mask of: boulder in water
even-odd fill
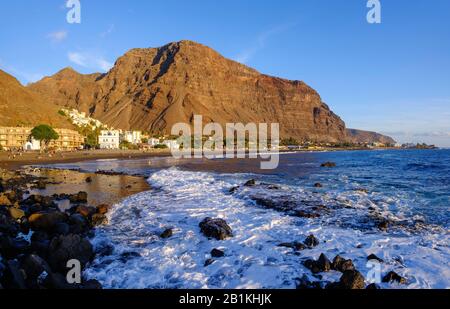
[[[218,218],[210,218],[208,217],[203,220],[199,225],[201,231],[206,237],[210,238],[214,238],[218,240],[223,240],[229,237],[233,236],[232,230],[225,220]]]
[[[321,167],[327,167],[329,168],[336,167],[336,163],[335,162],[331,162],[329,161],[324,163],[323,164],[322,162]]]
[[[345,289],[364,289],[365,287],[365,280],[361,273],[359,271],[355,270],[346,270],[341,277],[339,283],[340,288]]]
[[[311,234],[304,240],[304,244],[310,248],[312,248],[318,246],[320,243],[318,239],[312,234]]]

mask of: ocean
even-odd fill
[[[132,196],[115,205],[109,215],[109,224],[98,229],[92,241],[99,254],[85,272],[86,277],[98,279],[106,288],[295,288],[297,279],[305,275],[312,281],[331,282],[339,280],[340,273],[333,271],[314,275],[301,263],[307,259],[317,259],[322,252],[331,260],[337,255],[352,259],[357,269],[367,278],[373,274],[373,265],[367,264],[367,255],[374,254],[383,259],[377,279],[390,271],[394,271],[407,279],[407,284],[379,283],[384,288],[450,288],[449,208],[450,204],[450,150],[382,150],[376,151],[358,151],[295,153],[281,154],[279,167],[275,170],[259,170],[259,160],[217,159],[178,160],[171,158],[157,158],[133,160],[106,160],[54,165],[57,168],[78,168],[84,171],[109,170],[146,176],[152,189]],[[208,239],[201,234],[199,224],[205,217],[224,218],[233,230],[233,237],[220,241]],[[321,241],[317,247],[300,251],[278,245],[282,243],[303,241],[311,233]],[[213,248],[223,249],[225,256],[214,260],[212,264],[205,266]],[[173,236],[162,240],[158,235],[167,228],[173,228]],[[335,168],[321,167],[321,163],[329,161],[336,162]],[[256,179],[256,186],[243,186],[250,179]],[[388,222],[388,229],[380,229],[380,222]]]

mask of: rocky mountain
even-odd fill
[[[69,68],[29,86],[31,90],[61,106],[78,109],[112,126],[123,129],[136,129],[169,133],[172,125],[178,122],[191,123],[194,114],[203,115],[204,122],[217,122],[223,124],[230,122],[279,122],[282,137],[292,137],[302,140],[341,141],[346,139],[345,123],[329,109],[316,91],[300,81],[293,81],[264,75],[244,65],[225,58],[210,48],[191,41],[181,41],[158,48],[132,49],[117,60],[113,68],[106,74],[82,75]]]
[[[345,124],[323,101],[316,91],[301,81],[293,81],[262,74],[251,68],[228,59],[206,46],[190,41],[180,41],[157,48],[133,49],[118,59],[109,73],[82,75],[70,68],[64,69],[54,75],[28,86],[29,90],[60,107],[75,108],[111,126],[122,129],[136,129],[169,134],[172,126],[179,122],[192,123],[194,114],[203,115],[204,123],[217,122],[223,125],[230,122],[280,123],[281,138],[332,142],[355,141],[380,141],[380,135],[354,130],[346,130]]]
[[[66,119],[58,114],[59,108],[50,101],[46,101],[39,95],[21,85],[19,81],[12,76],[1,70],[0,71],[0,126],[33,126],[41,123],[45,123],[60,128],[70,128],[72,127]]]
[[[366,131],[354,129],[347,129],[347,135],[350,142],[357,143],[371,143],[376,142],[386,144],[395,144],[396,142],[395,140],[388,136],[383,135],[375,132]]]

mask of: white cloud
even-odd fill
[[[115,25],[114,24],[110,24],[112,25],[109,25],[108,29],[100,34],[101,37],[103,38],[111,34],[115,29]]]
[[[55,42],[57,43],[62,41],[66,39],[68,35],[68,32],[64,30],[60,30],[60,31],[53,32],[48,34],[47,37],[48,38],[53,42]]]
[[[113,64],[110,62],[102,58],[97,60],[99,67],[104,71],[108,71],[112,68]]]
[[[114,64],[95,53],[85,52],[68,52],[68,59],[73,63],[86,68],[103,71],[104,72],[109,71]]]
[[[76,52],[69,52],[68,55],[69,61],[70,61],[76,64],[84,67],[88,67],[85,56],[83,54]]]
[[[277,26],[259,34],[253,43],[253,46],[247,48],[240,52],[234,59],[238,62],[245,64],[249,62],[253,57],[254,55],[265,47],[269,39],[274,36],[282,33],[290,29],[295,26],[294,22],[289,24],[285,24]]]

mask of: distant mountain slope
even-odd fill
[[[39,96],[20,84],[14,77],[1,70],[0,71],[0,126],[32,126],[43,123],[49,124],[55,127],[62,128],[70,128],[72,127],[66,119],[58,114],[58,107],[49,101],[44,100]]]
[[[225,58],[210,48],[191,41],[181,41],[158,48],[138,49],[131,50],[117,60],[114,67],[106,74],[81,75],[68,68],[29,86],[29,88],[61,106],[79,109],[112,126],[124,129],[137,129],[168,133],[175,122],[191,122],[194,114],[203,115],[205,122],[213,121],[223,124],[230,122],[279,122],[282,137],[291,137],[302,140],[329,141],[333,142],[347,140],[344,122],[323,103],[318,93],[301,81],[292,81],[264,75],[244,65]]]
[[[395,144],[396,142],[395,140],[388,136],[383,135],[375,132],[366,131],[354,129],[347,129],[347,134],[350,141],[354,143],[371,143],[376,142],[386,144]]]

